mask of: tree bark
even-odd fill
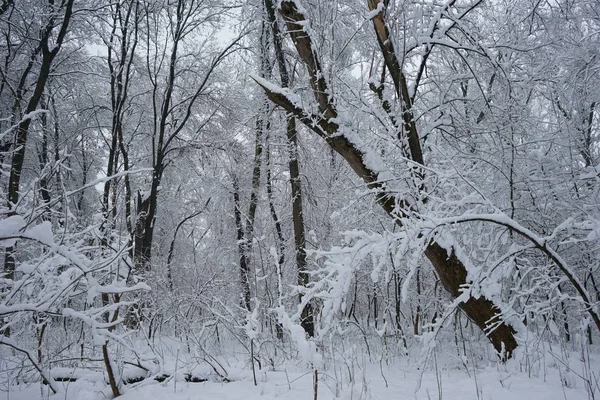
[[[235,176],[233,178],[233,189],[234,211],[239,257],[240,273],[240,278],[242,286],[242,297],[243,305],[249,312],[251,309],[251,302],[250,304],[251,297],[249,271],[249,263],[245,249],[244,240],[244,227],[242,221],[242,217],[239,190],[239,185]]]
[[[282,292],[283,270],[285,259],[285,239],[283,233],[283,229],[276,210],[273,198],[272,178],[271,169],[269,141],[267,137],[266,156],[266,187],[269,204],[270,213],[274,223],[277,239],[278,247],[277,272],[277,306],[281,306],[283,293]],[[275,323],[276,334],[278,339],[283,339],[283,330],[282,325],[278,322]]]
[[[294,236],[294,245],[298,275],[298,284],[306,288],[310,280],[307,272],[305,226],[303,211],[303,202],[302,187],[298,157],[298,140],[295,116],[289,112],[286,117],[287,121],[286,134],[288,143],[289,161],[288,165],[290,176],[290,182],[292,198],[292,216]],[[290,83],[281,40],[281,36],[275,14],[275,9],[272,0],[265,0],[265,6],[272,31],[275,51],[275,56],[277,61],[282,87],[287,88]],[[310,337],[314,336],[314,321],[312,305],[308,303],[301,312],[301,325],[305,331]],[[299,293],[299,302],[302,303],[303,295]]]

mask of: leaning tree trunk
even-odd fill
[[[331,148],[341,155],[360,178],[376,193],[377,201],[384,210],[398,225],[402,225],[401,217],[407,217],[399,213],[397,205],[397,198],[379,178],[377,172],[368,166],[366,155],[341,133],[338,124],[332,121],[338,116],[333,101],[330,97],[328,87],[311,39],[306,29],[307,19],[299,10],[293,1],[285,0],[280,5],[280,11],[296,49],[308,72],[312,90],[319,109],[319,115],[312,115],[288,99],[282,90],[277,90],[265,81],[257,80],[271,101],[293,114],[309,128],[322,137]],[[495,324],[495,329],[489,332],[489,323],[499,318],[498,309],[491,300],[482,295],[477,298],[470,298],[459,306],[474,323],[483,330],[503,361],[510,358],[517,345],[514,328],[500,320]],[[462,295],[463,286],[468,285],[466,265],[457,257],[454,247],[444,248],[437,241],[431,240],[423,251],[432,264],[442,284],[449,294],[455,298]],[[419,162],[420,148],[416,127],[412,118],[408,93],[404,93],[406,84],[403,75],[396,76],[398,89],[404,102],[405,110],[403,114],[404,124],[408,129],[409,143],[414,161]],[[384,46],[391,41],[383,41]],[[390,54],[386,54],[386,64]],[[394,52],[393,48],[385,50]]]

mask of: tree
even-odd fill
[[[187,1],[179,0],[173,8],[169,5],[164,8],[151,4],[145,4],[146,30],[144,45],[147,72],[152,95],[151,102],[154,122],[151,126],[151,164],[152,172],[148,188],[138,191],[136,202],[136,218],[133,244],[135,272],[142,274],[150,269],[155,222],[158,209],[158,199],[160,187],[165,170],[171,161],[170,157],[173,152],[180,148],[177,144],[186,131],[196,136],[208,122],[215,113],[197,114],[195,109],[201,98],[208,95],[212,76],[217,68],[226,57],[235,51],[239,38],[216,52],[208,59],[200,56],[188,62],[190,55],[198,54],[193,45],[201,30],[217,20],[219,14],[212,4],[199,1]],[[162,41],[163,19],[167,22],[166,41]],[[204,46],[211,46],[205,42]]]
[[[38,27],[32,26],[31,30],[38,30],[39,40],[31,44],[31,51],[27,65],[22,71],[17,86],[13,86],[8,77],[3,72],[3,84],[11,88],[13,99],[13,121],[17,122],[14,135],[14,139],[7,193],[7,200],[10,208],[16,207],[19,203],[21,178],[32,117],[38,108],[42,99],[45,87],[50,75],[52,65],[66,37],[73,12],[74,0],[62,1],[59,7],[54,7],[53,1],[46,4],[40,4],[41,9],[46,9],[47,19]],[[10,280],[15,267],[13,248],[6,248],[4,267]],[[9,66],[10,54],[5,59],[5,65]],[[33,85],[33,91],[28,95],[30,83]],[[10,44],[10,30],[6,30]],[[12,25],[10,18],[6,24]]]
[[[310,113],[291,97],[289,92],[257,78],[257,82],[262,86],[270,100],[292,113],[308,127],[325,140],[329,146],[341,155],[374,193],[384,211],[400,225],[407,219],[419,211],[419,200],[425,202],[420,192],[410,196],[418,201],[413,204],[397,197],[381,174],[373,154],[360,147],[360,143],[340,126],[336,121],[338,113],[310,36],[302,26],[309,21],[303,10],[294,1],[283,1],[281,5],[280,12],[286,24],[297,51],[307,69],[310,83],[317,104],[318,114]],[[431,262],[445,289],[455,298],[464,298],[459,307],[485,332],[489,322],[497,318],[498,308],[492,301],[484,296],[476,297],[465,297],[462,287],[467,283],[467,268],[457,254],[456,245],[445,243],[441,245],[435,239],[431,239],[424,250],[425,255]],[[375,10],[373,20],[379,43],[397,91],[403,102],[404,111],[402,115],[412,160],[418,167],[423,165],[423,161],[418,134],[412,113],[412,102],[409,94],[405,76],[402,72],[385,24],[383,7],[371,2],[370,7]],[[494,347],[503,359],[509,358],[517,345],[514,328],[505,323],[500,323],[488,336]]]
[[[302,187],[298,157],[298,136],[295,116],[287,112],[286,119],[286,136],[288,144],[289,158],[288,166],[290,175],[290,183],[292,199],[292,213],[296,266],[298,273],[298,285],[306,287],[309,281],[309,276],[307,272],[305,226],[304,220]],[[276,60],[282,88],[290,87],[290,80],[284,52],[278,23],[275,14],[276,8],[271,0],[265,0],[264,4],[268,17],[268,21],[271,27]],[[301,325],[309,336],[314,336],[314,326],[312,305],[308,304],[303,308]],[[299,300],[302,304],[302,293],[299,293]]]

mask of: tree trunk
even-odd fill
[[[270,148],[268,144],[269,141],[267,137],[266,156],[266,187],[269,204],[270,213],[274,223],[277,237],[278,248],[277,271],[276,270],[277,278],[277,306],[282,306],[282,291],[283,273],[282,275],[285,259],[285,239],[283,233],[283,229],[274,205],[272,183]],[[275,322],[275,326],[276,334],[278,339],[283,339],[283,330],[282,326],[279,322]]]
[[[472,321],[485,333],[503,361],[510,358],[518,344],[515,337],[516,331],[509,325],[503,322],[499,323],[494,331],[490,331],[488,327],[492,321],[497,321],[499,316],[499,310],[493,302],[484,296],[477,298],[470,297],[468,301],[461,303],[459,306]],[[441,281],[442,285],[451,296],[455,298],[462,294],[462,286],[468,283],[467,278],[467,272],[465,266],[456,256],[453,250],[449,251],[443,248],[437,242],[431,242],[425,250],[425,254],[434,267]]]
[[[233,177],[233,185],[234,215],[236,228],[240,270],[240,277],[242,288],[242,297],[243,305],[249,312],[251,309],[251,297],[249,273],[249,264],[245,249],[244,240],[244,229],[242,221],[242,215],[240,205],[239,185],[236,177]]]
[[[292,214],[296,263],[298,274],[298,285],[307,287],[309,280],[309,274],[307,273],[306,250],[305,227],[303,215],[303,201],[302,188],[298,158],[298,141],[297,136],[296,121],[292,113],[288,113],[286,134],[288,143],[290,183],[292,196]],[[278,66],[282,85],[285,88],[289,86],[289,78],[279,30],[275,16],[275,10],[272,0],[265,0],[265,5],[272,30],[275,50],[275,54]],[[301,312],[301,325],[305,331],[310,337],[314,336],[314,321],[312,305],[308,303]],[[299,302],[302,303],[303,295],[299,293]]]

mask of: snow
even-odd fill
[[[538,235],[515,220],[501,212],[494,213],[468,214],[452,217],[432,219],[433,223],[432,227],[436,227],[470,221],[484,221],[493,223],[510,228],[512,232],[517,233],[532,243],[535,247],[549,256],[556,265],[575,288],[582,299],[580,299],[585,307],[589,307],[585,299],[593,299],[586,289],[584,284],[580,281],[576,274],[558,252],[554,248],[549,245],[550,240],[556,235],[558,231],[563,230],[572,225],[572,220],[569,218],[555,228],[553,233],[549,236],[543,237]],[[451,243],[444,247],[450,251]],[[470,275],[474,269],[466,268]]]
[[[381,13],[384,9],[384,5],[383,1],[381,1],[377,4],[376,8],[368,12],[365,17],[366,19],[370,20],[374,18]]]
[[[22,123],[27,120],[31,119],[31,120],[35,119],[40,115],[45,113],[49,113],[49,111],[45,109],[37,109],[32,112],[24,114],[19,121],[0,134],[0,140],[4,138],[6,135],[10,134]]]
[[[282,95],[296,107],[302,109],[302,102],[299,96],[289,89],[280,87],[279,85],[274,84],[267,80],[255,74],[250,73],[249,76],[259,84],[270,92]]]
[[[52,226],[49,221],[45,221],[27,230],[27,236],[40,242],[47,245],[52,245],[54,242],[54,236],[52,230]]]
[[[334,370],[319,370],[318,400],[348,399],[383,400],[389,399],[426,400],[430,399],[463,400],[475,399],[488,400],[582,400],[588,398],[583,382],[557,365],[546,374],[538,377],[528,377],[526,372],[518,372],[516,365],[494,367],[490,366],[473,369],[470,360],[463,359],[453,364],[437,360],[438,369],[430,368],[423,371],[405,361],[400,361],[390,365],[373,363],[349,366],[347,370],[338,373],[336,383]],[[313,398],[313,370],[290,367],[282,369],[257,371],[257,386],[254,386],[251,370],[234,367],[231,371],[232,382],[209,380],[197,383],[187,382],[181,377],[162,382],[149,379],[135,384],[123,386],[121,400],[196,400],[204,399],[227,400],[261,400],[265,399],[302,400]],[[81,371],[73,371],[73,375],[81,379],[75,382],[56,382],[61,391],[57,395],[49,396],[49,400],[104,400],[111,397],[108,387],[97,373],[85,373]],[[11,392],[0,393],[0,399],[21,400],[42,399],[38,385],[24,386],[11,387]],[[570,387],[563,387],[560,381],[565,381]],[[351,373],[354,377],[352,381],[347,380]],[[449,358],[442,354],[441,359]],[[464,361],[464,366],[458,366]]]
[[[278,320],[282,327],[288,330],[292,340],[297,347],[300,358],[309,363],[319,366],[322,362],[322,358],[320,354],[318,354],[314,341],[307,339],[306,334],[303,328],[292,320],[285,311],[284,307],[280,306],[273,310],[277,313]]]
[[[0,243],[0,247],[8,247],[12,246],[16,243],[17,239],[12,239],[19,235],[22,229],[26,226],[26,222],[21,216],[17,215],[13,215],[1,221],[0,226]]]
[[[251,313],[247,313],[246,318],[246,323],[244,327],[245,332],[247,337],[251,339],[255,339],[258,335],[260,324],[259,318],[260,302],[256,299],[255,305]]]

